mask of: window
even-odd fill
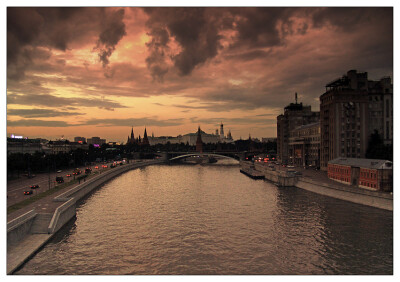
[[[389,115],[389,100],[386,100],[386,116],[388,119]]]
[[[389,139],[389,121],[386,121],[386,139]]]

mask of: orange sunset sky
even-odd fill
[[[35,8],[8,7],[7,12],[7,135],[15,134],[33,138],[40,137],[53,140],[63,137],[72,140],[76,136],[91,137],[98,136],[109,141],[125,142],[133,126],[135,136],[142,135],[145,127],[149,135],[170,136],[195,132],[199,126],[208,133],[213,133],[223,121],[226,134],[230,130],[234,139],[253,137],[276,137],[276,116],[283,113],[283,108],[293,101],[297,91],[299,101],[312,106],[312,111],[319,111],[319,96],[324,93],[326,84],[353,69],[368,73],[369,79],[377,80],[384,76],[393,76],[393,8],[286,7],[160,8],[123,7]]]

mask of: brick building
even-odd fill
[[[393,167],[392,162],[385,160],[351,158],[337,158],[328,162],[328,166],[327,173],[329,178],[338,182],[363,188],[385,191],[393,191]]]

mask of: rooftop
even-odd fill
[[[366,168],[375,169],[392,169],[393,165],[391,161],[386,160],[372,159],[352,158],[337,158],[327,162],[330,164],[346,165],[347,166]]]

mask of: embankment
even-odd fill
[[[7,274],[12,274],[40,249],[58,230],[76,216],[76,203],[96,188],[115,177],[123,173],[133,169],[150,165],[163,163],[163,160],[146,161],[130,163],[122,166],[118,166],[100,174],[86,181],[82,182],[77,186],[69,190],[48,201],[53,201],[60,202],[60,206],[57,207],[53,214],[42,214],[37,212],[33,209],[21,216],[7,223]]]

